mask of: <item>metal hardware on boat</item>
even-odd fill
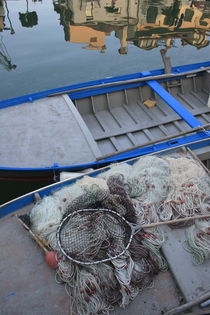
[[[41,197],[38,192],[35,192],[34,195],[34,200],[36,203],[40,201],[41,199]]]

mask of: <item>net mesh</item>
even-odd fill
[[[193,263],[196,265],[202,264],[205,261],[210,258],[210,221],[206,220],[207,221],[201,221],[195,222],[195,224],[188,228],[185,232],[186,236],[186,240],[184,244],[183,244],[185,249],[191,253],[193,258]]]
[[[118,214],[106,209],[88,209],[84,210],[79,210],[68,215],[62,222],[59,229],[58,234],[61,249],[68,258],[74,261],[85,263],[95,263],[100,262],[103,260],[110,260],[123,253],[131,240],[132,234],[132,229],[126,220],[125,220]]]

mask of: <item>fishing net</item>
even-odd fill
[[[158,205],[155,203],[146,202],[141,200],[140,200],[136,199],[138,200],[133,201],[136,211],[137,216],[137,220],[138,224],[142,225],[146,225],[152,223],[158,222],[159,220],[159,218],[157,214]]]
[[[62,213],[63,215],[71,201],[83,194],[84,192],[81,186],[77,184],[78,185],[70,185],[58,190],[54,192],[52,196],[55,201],[58,200],[59,204],[59,205],[62,209]]]
[[[97,264],[101,262],[109,261],[115,259],[124,253],[129,247],[136,229],[136,226],[130,223],[116,212],[108,209],[85,209],[83,210],[78,210],[71,213],[62,220],[57,232],[58,244],[62,252],[66,257],[74,262],[81,264]]]
[[[30,213],[30,219],[32,223],[32,231],[37,234],[40,238],[46,242],[50,243],[52,248],[57,249],[56,231],[61,220],[64,214],[67,210],[72,203],[75,200],[76,205],[78,205],[77,199],[81,200],[82,205],[83,204],[82,197],[86,199],[88,204],[92,197],[93,200],[95,196],[100,189],[100,187],[103,187],[103,194],[107,195],[109,190],[107,185],[105,181],[101,179],[96,179],[89,177],[85,176],[83,179],[78,181],[76,185],[70,185],[63,188],[54,192],[53,195],[46,197],[35,205]],[[100,199],[99,192],[97,197]],[[86,193],[84,197],[84,192]]]
[[[137,218],[135,210],[132,201],[129,197],[127,191],[128,186],[127,185],[122,177],[117,175],[113,175],[108,179],[107,183],[109,187],[110,193],[107,197],[107,198],[102,201],[101,205],[105,208],[111,209],[117,212],[127,220],[130,222],[135,223],[137,222]]]
[[[57,273],[60,279],[66,283],[66,289],[67,293],[71,296],[71,309],[73,313],[85,315],[88,314],[108,314],[113,308],[106,297],[104,287],[106,284],[106,288],[113,292],[113,288],[116,290],[117,283],[113,281],[113,273],[110,274],[110,267],[102,264],[96,269],[92,266],[88,268],[84,268],[77,264],[73,264],[69,261],[59,261],[59,267]],[[111,276],[111,282],[103,282],[106,277],[108,281]],[[100,275],[97,273],[100,269]]]
[[[30,213],[30,220],[32,224],[31,227],[32,231],[40,237],[43,241],[47,243],[50,242],[51,237],[52,238],[54,239],[56,235],[56,232],[62,218],[63,214],[62,208],[58,199],[51,196],[44,198],[34,206]]]
[[[207,195],[209,196],[204,197],[204,198],[201,204],[201,212],[205,214],[209,214],[210,212],[210,194]]]
[[[129,176],[128,180],[128,184],[130,188],[130,197],[135,199],[135,208],[138,214],[139,219],[142,224],[152,222],[157,222],[157,208],[160,202],[166,198],[170,189],[170,168],[167,162],[160,158],[153,156],[149,156],[141,158],[134,164]]]
[[[172,157],[166,157],[165,160],[168,164],[171,171],[171,175],[173,183],[175,186],[180,184],[180,182],[184,182],[187,179],[196,178],[200,178],[205,176],[205,172],[203,168],[199,165],[197,164],[195,160],[185,157],[180,157],[176,158]]]
[[[140,288],[141,290],[149,286],[152,282],[152,280],[153,276],[157,274],[160,270],[160,268],[151,249],[143,245],[144,238],[147,238],[148,234],[142,231],[134,235],[129,251],[134,262],[134,267],[135,265],[134,271],[132,274],[132,282]]]
[[[167,196],[169,183],[168,176],[164,175],[160,170],[154,167],[150,167],[152,168],[143,169],[139,172],[134,175],[129,177],[128,183],[131,189],[131,191],[130,196],[134,198],[139,197],[146,198],[148,201],[153,202],[157,202],[161,200]]]
[[[166,270],[168,266],[167,267],[167,263],[165,259],[162,255],[160,251],[161,248],[165,240],[165,238],[163,232],[159,229],[155,228],[157,229],[153,229],[153,231],[150,230],[150,231],[143,235],[142,245],[150,251],[152,255],[154,261],[157,263],[159,270]]]
[[[105,180],[101,178],[96,178],[88,176],[84,176],[83,178],[78,180],[77,182],[77,186],[80,186],[83,190],[84,192],[87,189],[94,187],[98,187],[96,188],[100,189],[104,190],[108,192],[109,190],[106,180]]]
[[[122,174],[115,174],[111,176],[110,176],[107,181],[107,184],[109,188],[110,193],[113,194],[117,194],[122,196],[126,196],[126,197],[130,195],[130,188],[125,179],[124,175]]]
[[[124,164],[115,164],[95,178],[85,176],[74,183],[55,192],[50,197],[46,197],[33,208],[30,214],[32,230],[48,243],[57,252],[58,262],[57,275],[56,279],[66,284],[66,289],[71,299],[71,309],[77,314],[87,315],[96,314],[109,314],[115,304],[124,307],[130,303],[141,290],[152,286],[154,277],[158,272],[167,268],[167,264],[161,252],[161,248],[165,240],[164,234],[160,228],[144,229],[138,230],[140,226],[152,223],[202,214],[210,213],[210,181],[203,168],[192,159],[178,154],[165,158],[150,156],[140,158],[134,165]],[[202,221],[194,223],[190,221],[191,226],[187,229],[185,248],[192,253],[195,263],[201,263],[210,257],[209,221]],[[182,227],[179,222],[178,227]]]
[[[114,267],[114,273],[117,279],[120,286],[120,290],[122,297],[122,298],[120,302],[120,306],[124,308],[126,306],[135,298],[139,291],[137,286],[132,286],[131,279],[132,274],[134,266],[134,263],[131,257],[129,252],[127,251],[122,255],[111,261]]]
[[[97,279],[98,283],[100,283],[100,285],[104,299],[111,305],[115,305],[116,303],[120,303],[121,300],[120,285],[115,275],[115,271],[112,264],[106,263],[100,263],[102,264],[95,265],[91,265],[87,266],[89,271],[93,274],[94,274]]]
[[[178,158],[173,158],[169,157],[165,159],[168,162],[171,169],[171,174],[170,179],[171,183],[169,192],[167,198],[161,202],[158,212],[160,219],[164,221],[165,220],[181,218],[191,216],[202,213],[202,203],[204,198],[209,194],[210,190],[209,179],[206,174],[203,168],[199,165],[192,159],[182,157]],[[183,225],[193,224],[188,222]]]
[[[134,163],[130,176],[132,177],[136,175],[136,173],[143,171],[141,170],[149,169],[152,167],[161,172],[163,176],[164,175],[169,176],[170,174],[170,167],[168,164],[168,162],[161,158],[154,156],[146,156],[141,158],[136,162]]]
[[[126,163],[122,163],[124,164],[112,164],[110,167],[110,169],[103,172],[98,175],[99,178],[103,178],[107,180],[110,176],[115,176],[121,175],[127,180],[132,169],[132,166]]]
[[[90,190],[90,191],[96,189],[102,189],[108,192],[108,187],[105,180],[97,178],[93,178],[88,176],[85,176],[81,179],[77,180],[77,183],[74,185],[70,185],[63,188],[53,193],[53,198],[58,200],[61,208],[62,206],[62,213],[64,213],[67,209],[73,200],[74,200],[82,195],[87,191]]]
[[[206,260],[210,258],[210,221],[206,220],[204,221],[196,221],[195,224],[190,227],[186,230],[186,240],[184,244],[184,248],[192,254],[194,264],[199,265],[197,264],[201,264]]]

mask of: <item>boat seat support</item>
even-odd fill
[[[156,81],[152,80],[146,82],[152,89],[152,90],[164,100],[180,117],[191,127],[194,128],[200,126],[202,126],[202,122],[201,122],[196,118],[180,103],[170,94]]]

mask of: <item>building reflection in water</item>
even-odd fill
[[[7,1],[0,0],[0,32],[6,31],[10,31],[11,36],[12,35],[15,34],[14,28],[13,28],[11,20],[9,14],[9,10],[7,5]],[[4,67],[8,71],[16,69],[17,66],[16,65],[12,63],[11,58],[9,55],[8,51],[3,41],[3,38],[1,34],[0,35],[0,65]],[[7,13],[7,20],[9,24],[9,26],[7,26],[5,20],[5,16]]]
[[[60,23],[64,26],[65,40],[75,43],[80,43],[87,44],[82,48],[92,50],[98,50],[101,52],[106,52],[106,36],[108,36],[114,31],[115,37],[119,39],[119,47],[118,52],[121,54],[127,54],[128,48],[128,43],[145,50],[150,50],[161,46],[167,49],[176,46],[176,39],[179,39],[182,46],[188,45],[192,45],[198,48],[209,46],[210,16],[210,1],[188,1],[166,0],[162,1],[140,0],[54,0],[54,9],[60,16]]]

